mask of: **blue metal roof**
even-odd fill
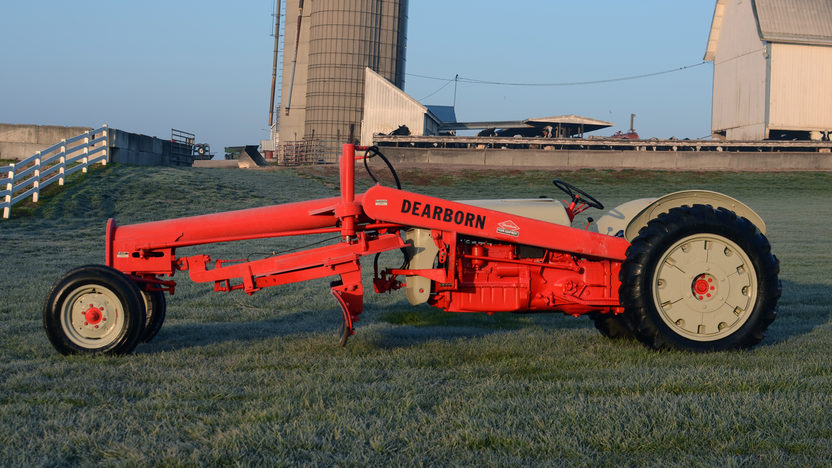
[[[455,114],[455,109],[453,106],[431,105],[426,105],[429,111],[435,115],[442,123],[453,123],[458,121]]]

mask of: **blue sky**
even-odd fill
[[[198,141],[210,143],[215,153],[221,153],[223,146],[255,143],[266,137],[273,40],[271,35],[273,0],[218,1],[214,0],[75,0],[2,0],[0,8],[0,122],[95,126],[104,123],[125,130],[169,139],[171,127],[194,132]],[[511,83],[556,83],[594,81],[652,73],[701,63],[715,2],[704,0],[604,0],[577,2],[556,0],[496,1],[410,0],[405,91],[426,103],[450,105],[453,100],[453,83],[436,92],[445,82],[414,75],[446,79],[460,78]],[[459,120],[500,120],[568,114],[576,114],[614,122],[617,126],[598,135],[629,127],[629,113],[636,113],[636,128],[643,137],[702,137],[709,135],[713,65],[709,64],[648,78],[593,85],[542,87],[458,83],[456,105]]]

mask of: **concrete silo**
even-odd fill
[[[286,145],[299,140],[314,141],[334,149],[352,137],[356,139],[360,136],[363,107],[365,67],[372,69],[401,88],[404,84],[407,16],[408,0],[287,0],[286,13],[280,119],[280,143]]]

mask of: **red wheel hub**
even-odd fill
[[[103,313],[102,309],[94,307],[91,303],[90,306],[84,313],[85,318],[88,323],[93,325],[97,324],[102,321],[103,317]]]
[[[716,282],[714,277],[709,274],[701,274],[694,279],[692,286],[692,294],[699,300],[709,300],[716,292]]]

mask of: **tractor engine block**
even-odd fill
[[[455,262],[451,269],[455,272],[455,284],[434,283],[434,290],[429,303],[450,312],[535,312],[558,311],[577,316],[595,311],[610,312],[620,312],[618,298],[620,262],[605,260],[589,260],[565,253],[527,246],[462,240],[457,242],[455,255],[449,255],[447,262]]]

